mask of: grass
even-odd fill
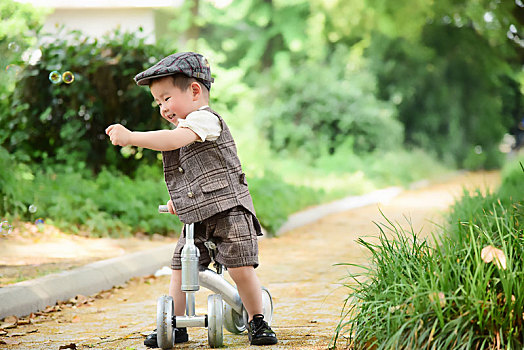
[[[405,229],[385,218],[386,224],[377,224],[379,229],[378,244],[359,239],[359,243],[371,253],[371,265],[359,265],[343,264],[359,269],[359,273],[349,273],[346,285],[348,293],[334,337],[332,345],[336,345],[342,335],[349,339],[348,348],[356,349],[523,349],[524,343],[524,205],[524,169],[517,171],[505,171],[502,186],[496,193],[465,192],[464,197],[451,208],[447,224],[435,230],[431,238],[421,237],[412,229]],[[520,169],[512,163],[511,169]],[[489,261],[489,251],[494,254]]]
[[[163,178],[161,165],[140,167],[133,178],[115,171],[104,170],[95,176],[87,170],[63,166],[55,166],[43,169],[16,163],[8,153],[0,147],[0,167],[11,168],[10,172],[0,173],[0,218],[9,222],[24,221],[33,222],[40,218],[64,231],[73,233],[86,232],[95,237],[109,236],[114,237],[129,235],[137,232],[167,234],[180,231],[181,223],[175,217],[157,214],[157,206],[166,202],[168,197]],[[389,153],[380,158],[368,156],[360,158],[350,154],[337,154],[314,160],[284,158],[264,152],[259,153],[259,158],[245,160],[249,185],[260,222],[270,234],[276,232],[290,214],[310,206],[341,198],[348,195],[356,195],[386,186],[402,184],[438,174],[434,169],[442,169],[434,160],[420,152],[409,153],[400,150],[397,154]],[[398,169],[410,169],[421,162],[427,165],[417,172]],[[387,176],[388,170],[397,168]]]

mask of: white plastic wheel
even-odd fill
[[[271,295],[268,289],[264,287],[262,287],[262,300],[263,308],[264,320],[269,324],[267,325],[271,325],[272,321],[273,311],[273,303]]]
[[[173,332],[172,317],[174,313],[174,309],[173,298],[170,296],[164,295],[159,297],[157,301],[157,339],[158,347],[162,349],[172,349],[174,345]]]
[[[236,334],[240,334],[246,330],[245,322],[242,315],[238,314],[230,305],[223,301],[224,306],[223,311],[224,321],[224,325],[227,330],[231,333]]]
[[[218,294],[212,294],[208,296],[208,340],[210,348],[218,348],[223,346],[223,309],[222,296]]]
[[[273,312],[273,304],[271,295],[268,289],[264,287],[262,287],[262,301],[264,320],[269,324],[267,325],[271,325]],[[247,325],[248,323],[248,314],[244,307],[244,305],[242,309],[243,311],[243,316],[244,324]]]

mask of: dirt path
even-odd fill
[[[477,188],[495,188],[499,181],[498,173],[462,174],[440,184],[434,184],[422,189],[407,191],[388,203],[361,208],[329,216],[313,224],[293,230],[280,237],[260,240],[260,255],[261,265],[258,271],[260,279],[273,295],[275,306],[273,326],[280,339],[279,344],[265,349],[326,349],[332,337],[347,292],[339,284],[346,273],[346,268],[332,265],[346,262],[357,263],[366,261],[366,255],[354,241],[359,237],[376,235],[377,230],[373,222],[384,222],[378,208],[391,220],[408,225],[405,218],[409,218],[415,230],[430,231],[434,221],[438,221],[445,210],[462,192],[462,187]],[[18,344],[0,346],[9,349],[57,349],[61,346],[75,344],[77,349],[144,349],[142,332],[146,334],[155,327],[156,303],[157,297],[167,292],[168,276],[163,277],[134,279],[123,288],[100,294],[92,301],[81,300],[80,305],[73,308],[67,307],[58,312],[50,312],[34,318],[30,324],[7,329],[8,336],[0,336],[0,340]],[[178,348],[207,348],[207,333],[205,329],[191,328],[190,342]],[[246,335],[233,335],[225,331],[223,344],[231,349],[249,348]],[[207,292],[201,290],[197,296],[197,314],[204,314],[208,311],[204,309]]]

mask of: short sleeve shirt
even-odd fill
[[[196,142],[213,141],[218,139],[222,130],[220,121],[216,115],[204,109],[209,106],[205,106],[187,115],[185,119],[180,119],[178,122],[178,127],[182,127],[189,128],[199,136],[199,140]]]

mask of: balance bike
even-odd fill
[[[194,224],[185,224],[186,243],[181,252],[182,275],[181,280],[181,290],[186,293],[186,316],[175,316],[173,298],[165,294],[157,299],[157,344],[162,349],[172,349],[174,345],[174,335],[175,327],[208,327],[208,343],[211,348],[218,348],[223,346],[223,327],[233,334],[241,334],[246,328],[248,321],[248,314],[243,305],[237,289],[223,277],[223,266],[215,261],[216,251],[216,245],[212,242],[204,242],[210,253],[216,272],[206,267],[199,266],[199,259],[200,253],[194,242]],[[201,285],[215,293],[208,296],[208,315],[195,315],[195,293],[199,290]],[[266,288],[262,287],[263,310],[264,318],[270,325],[273,313],[273,304],[271,294]],[[159,213],[168,213],[167,205],[159,205]]]

